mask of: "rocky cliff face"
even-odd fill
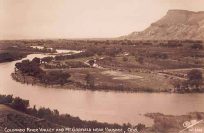
[[[123,39],[127,39],[146,40],[172,40],[177,39],[182,40],[187,39],[204,40],[204,11],[199,12],[195,12],[183,10],[169,10],[165,16],[156,22],[151,24],[151,26],[141,32],[134,32],[126,36],[120,37]]]

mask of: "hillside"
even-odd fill
[[[21,129],[29,127],[30,128],[40,128],[38,127],[47,128],[57,128],[62,127],[57,125],[56,125],[49,122],[45,120],[37,118],[15,110],[7,106],[0,104],[0,132],[2,133],[5,127],[9,128],[7,129],[23,128]]]
[[[127,39],[146,40],[176,40],[174,39],[183,40],[187,39],[200,40],[204,40],[204,11],[198,12],[189,11],[185,10],[169,10],[166,15],[156,22],[151,24],[148,28],[143,31],[139,32],[134,32],[128,35],[120,37],[122,39]]]

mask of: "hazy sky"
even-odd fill
[[[76,38],[99,37],[114,37],[122,35],[128,34],[134,31],[139,31],[143,30],[147,27],[153,22],[164,16],[169,9],[183,9],[195,11],[204,11],[204,0],[0,0],[0,39],[24,39],[51,38]]]

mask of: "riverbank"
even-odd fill
[[[34,86],[34,85],[37,86],[47,87],[51,88],[66,89],[70,89],[79,90],[83,88],[81,88],[75,84],[71,82],[68,83],[63,85],[58,84],[54,84],[54,85],[42,83],[36,78],[32,76],[24,75],[20,72],[18,71],[14,73],[11,73],[11,75],[12,79],[23,84],[31,85]]]
[[[56,51],[49,51],[45,49],[41,50],[37,49],[27,46],[17,46],[16,44],[4,45],[0,44],[0,63],[9,62],[13,61],[20,60],[30,54],[39,53],[53,53]]]
[[[28,54],[31,54],[29,53],[23,53],[15,52],[11,52],[1,51],[0,49],[0,63],[7,62],[16,61],[14,60],[19,60],[26,57]]]
[[[154,132],[161,133],[187,133],[194,132],[192,133],[198,132],[196,131],[203,132],[204,130],[204,112],[194,112],[184,115],[166,115],[159,113],[150,113],[146,114],[146,116],[153,119],[154,120],[154,124],[151,128]]]
[[[161,93],[159,92],[168,93],[172,92],[169,90],[163,90],[147,88],[130,88],[122,85],[114,86],[109,86],[104,84],[102,85],[96,85],[92,87],[88,87],[85,82],[75,81],[77,80],[73,81],[71,79],[71,81],[63,85],[57,84],[54,85],[42,83],[36,78],[32,76],[24,75],[19,71],[16,72],[11,74],[11,75],[13,79],[14,80],[23,84],[31,85],[36,86],[40,86],[52,88],[65,89],[82,90],[102,91],[108,91],[125,92],[135,93],[139,92],[156,93]]]
[[[64,85],[58,84],[47,84],[40,82],[40,80],[39,79],[32,76],[30,76],[26,75],[19,71],[17,71],[11,74],[11,75],[13,79],[14,80],[23,84],[38,86],[40,86],[52,88],[65,89],[82,90],[101,91],[113,91],[120,92],[139,93],[143,93],[141,92],[148,93],[178,93],[182,94],[187,93],[204,93],[204,91],[200,90],[182,91],[176,91],[169,89],[165,89],[159,90],[161,89],[146,88],[144,87],[136,88],[123,85],[119,84],[122,82],[115,83],[118,81],[113,82],[113,84],[108,84],[106,80],[109,80],[103,78],[99,80],[103,80],[104,83],[99,84],[95,84],[95,85],[91,87],[87,86],[85,81],[83,81],[81,80],[85,78],[78,77],[75,75],[72,75],[71,79],[66,83]],[[72,74],[74,72],[68,71]],[[74,73],[76,74],[78,72]]]

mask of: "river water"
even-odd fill
[[[152,125],[153,121],[143,115],[146,113],[158,112],[166,114],[178,115],[196,111],[204,112],[204,94],[178,94],[156,93],[134,93],[114,92],[92,91],[74,90],[64,89],[46,88],[42,86],[34,86],[20,83],[13,80],[10,75],[14,70],[15,63],[20,61],[12,61],[14,62],[0,63],[0,94],[11,94],[26,99],[30,100],[31,106],[36,105],[39,107],[48,107],[52,109],[58,109],[62,113],[67,113],[74,116],[78,116],[84,120],[96,120],[101,122],[118,123],[120,124],[128,122],[134,124],[143,123],[149,126]],[[37,54],[33,54],[26,57],[29,59],[36,57],[43,57],[48,55]]]

